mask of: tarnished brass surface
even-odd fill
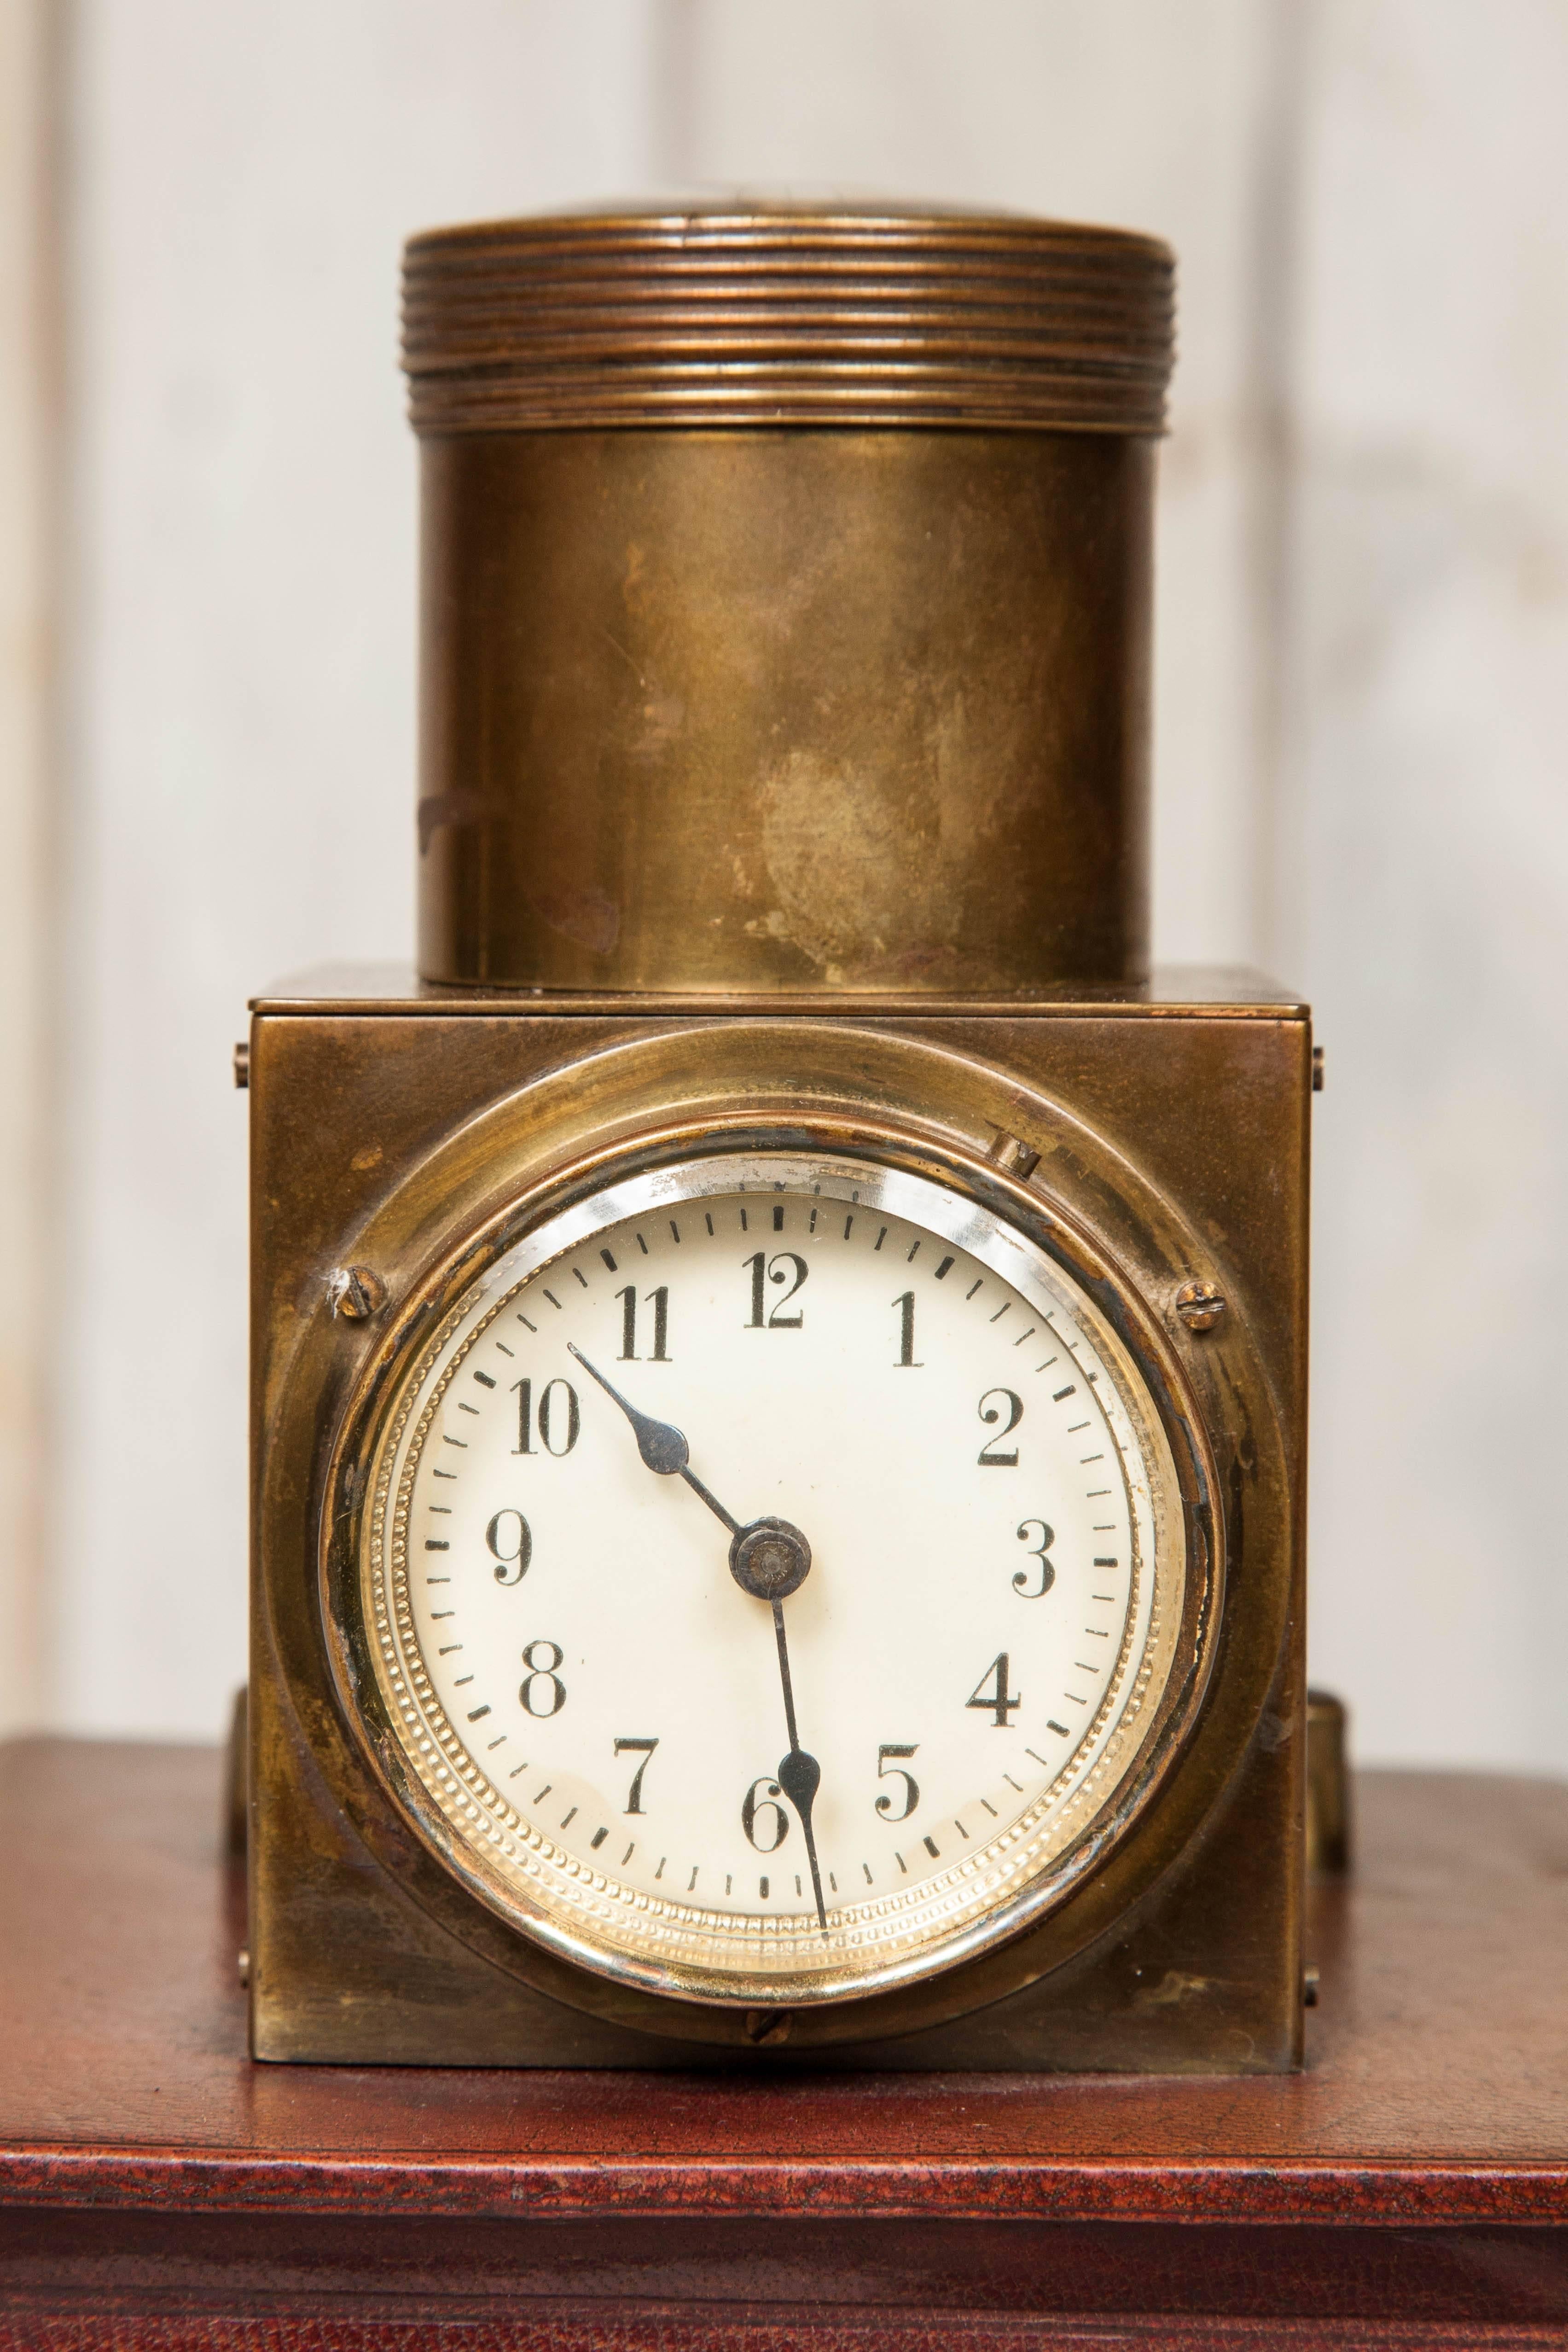
[[[1342,1874],[1350,1870],[1352,1858],[1347,1709],[1333,1695],[1314,1689],[1308,1693],[1307,1714],[1308,1759],[1306,1828],[1307,1867],[1310,1873],[1328,1875]]]
[[[1299,1008],[1276,1003],[1056,1003],[1048,1008],[802,1018],[732,1002],[721,1018],[563,1013],[542,1003],[371,993],[356,1010],[351,992],[269,1000],[252,1030],[255,1599],[252,1691],[251,1999],[257,2055],[357,2063],[900,2065],[1257,2072],[1300,2063],[1304,1740],[1300,1564],[1310,1029]],[[482,1255],[522,1192],[579,1181],[584,1170],[741,1127],[752,1133],[896,1136],[896,1150],[958,1167],[1024,1220],[1058,1202],[1127,1276],[1156,1321],[1215,1456],[1227,1592],[1210,1692],[1156,1799],[1062,1909],[1013,1943],[928,1983],[798,2021],[784,2042],[749,2036],[745,2018],[588,1979],[502,1925],[412,1832],[332,1672],[331,1576],[317,1580],[342,1533],[329,1499],[332,1450],[351,1396],[399,1344],[400,1318],[465,1232]],[[355,1322],[331,1313],[331,1275],[343,1265],[370,1267],[387,1286],[384,1311]],[[1175,1311],[1176,1292],[1192,1280],[1216,1281],[1229,1304],[1219,1326],[1195,1334]],[[1001,1134],[1040,1154],[1026,1182],[987,1158]]]
[[[557,989],[1030,993],[1060,983],[1141,981],[1147,965],[1147,827],[1152,443],[1119,435],[909,431],[468,433],[423,444],[419,967],[428,980]]]

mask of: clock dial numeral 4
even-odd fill
[[[965,1704],[967,1707],[992,1713],[994,1727],[1008,1729],[1010,1715],[1022,1706],[1022,1695],[1010,1689],[1010,1654],[1003,1653],[997,1655]]]

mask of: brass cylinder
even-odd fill
[[[774,212],[508,223],[414,240],[407,257],[406,353],[422,447],[420,971],[430,981],[558,990],[1034,994],[1069,982],[1134,982],[1145,973],[1152,465],[1170,356],[1171,257],[1150,239],[1025,221]]]

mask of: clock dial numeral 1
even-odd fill
[[[900,1310],[900,1352],[896,1361],[896,1368],[924,1368],[914,1356],[914,1324],[915,1293],[910,1289],[891,1303]]]
[[[562,1645],[547,1638],[535,1638],[521,1652],[523,1664],[530,1670],[518,1693],[525,1712],[537,1718],[549,1718],[559,1713],[566,1701],[567,1689],[558,1672],[564,1657]],[[545,1658],[535,1654],[542,1651],[551,1654]]]
[[[901,1765],[889,1766],[888,1759],[911,1759],[919,1748],[917,1744],[882,1744],[879,1749],[878,1777],[881,1780],[893,1779],[904,1783],[904,1801],[901,1810],[894,1811],[894,1794],[886,1790],[877,1796],[875,1801],[877,1812],[889,1823],[898,1823],[910,1818],[920,1801],[920,1787],[911,1773]]]
[[[1047,1556],[1055,1540],[1054,1530],[1039,1517],[1021,1522],[1016,1530],[1017,1539],[1026,1543],[1031,1530],[1039,1530],[1039,1540],[1028,1546],[1031,1555],[1040,1561],[1040,1581],[1032,1585],[1028,1570],[1016,1570],[1012,1580],[1015,1590],[1025,1599],[1041,1598],[1049,1591],[1057,1579],[1055,1566]]]
[[[668,1287],[661,1285],[645,1296],[643,1303],[653,1307],[653,1346],[648,1361],[668,1362]],[[639,1360],[637,1344],[637,1297],[635,1285],[628,1285],[616,1295],[622,1307],[623,1327],[620,1361]]]
[[[575,1390],[569,1381],[558,1377],[546,1383],[539,1397],[536,1420],[533,1404],[533,1382],[526,1377],[513,1383],[511,1392],[518,1396],[518,1443],[510,1449],[515,1454],[531,1455],[542,1451],[561,1459],[571,1453],[577,1443],[581,1425],[580,1405]],[[540,1444],[532,1443],[536,1431]]]
[[[776,1252],[770,1261],[761,1250],[742,1262],[752,1276],[750,1328],[796,1329],[803,1328],[803,1309],[789,1315],[783,1310],[805,1285],[810,1270],[805,1259],[794,1252]],[[765,1293],[765,1284],[788,1286],[769,1311]]]
[[[765,1774],[758,1777],[747,1790],[742,1808],[742,1825],[748,1841],[758,1853],[773,1853],[782,1845],[789,1831],[789,1816],[776,1801],[782,1793],[778,1781]],[[764,1816],[771,1816],[774,1832],[770,1840],[758,1832],[767,1826]],[[765,1792],[760,1799],[759,1790]]]
[[[486,1530],[486,1542],[495,1562],[494,1580],[499,1585],[514,1586],[520,1584],[531,1563],[532,1549],[531,1532],[527,1519],[516,1509],[503,1509],[492,1517]]]
[[[1009,1716],[1022,1705],[1021,1695],[1009,1689],[1010,1669],[1009,1653],[1002,1653],[995,1658],[965,1704],[967,1707],[993,1713],[994,1727],[1009,1728]]]
[[[632,1777],[627,1801],[624,1811],[628,1815],[644,1813],[641,1800],[643,1781],[649,1759],[659,1743],[658,1737],[649,1738],[616,1738],[614,1742],[615,1754],[641,1751],[642,1759]]]
[[[1018,1450],[998,1451],[1003,1440],[1017,1427],[1023,1416],[1024,1407],[1022,1398],[1009,1389],[997,1388],[987,1391],[981,1399],[977,1409],[982,1423],[994,1428],[1000,1420],[1005,1407],[1008,1416],[1005,1426],[982,1447],[976,1458],[981,1466],[1016,1466],[1019,1459]]]

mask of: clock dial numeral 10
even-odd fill
[[[965,1704],[967,1707],[993,1713],[994,1727],[1008,1729],[1010,1715],[1022,1706],[1021,1695],[1009,1689],[1010,1673],[1009,1653],[1002,1653],[995,1658]]]
[[[486,1530],[486,1543],[495,1562],[494,1580],[499,1585],[514,1586],[520,1584],[531,1563],[533,1539],[528,1520],[516,1509],[503,1509],[492,1517]]]
[[[1050,1591],[1056,1580],[1055,1566],[1047,1556],[1055,1540],[1054,1531],[1048,1524],[1037,1517],[1021,1522],[1016,1530],[1017,1539],[1026,1543],[1031,1530],[1039,1530],[1039,1540],[1028,1546],[1031,1555],[1040,1561],[1040,1581],[1032,1586],[1029,1572],[1021,1570],[1014,1573],[1013,1581],[1014,1589],[1025,1599],[1041,1598]]]
[[[565,1702],[568,1690],[557,1671],[564,1657],[562,1645],[547,1638],[535,1638],[521,1652],[523,1664],[530,1670],[520,1687],[519,1697],[524,1711],[533,1717],[548,1719],[560,1712]],[[541,1657],[537,1653],[550,1654]]]
[[[532,1381],[524,1377],[512,1384],[512,1392],[519,1397],[518,1442],[511,1449],[515,1454],[531,1455],[542,1451],[561,1459],[570,1454],[577,1444],[581,1424],[580,1402],[572,1383],[559,1377],[547,1382],[540,1393],[535,1421]],[[540,1444],[532,1443],[536,1430]]]
[[[761,1250],[742,1262],[751,1274],[751,1313],[747,1328],[797,1329],[803,1328],[803,1309],[789,1315],[783,1310],[805,1285],[810,1272],[805,1260],[795,1252],[778,1252],[769,1261]],[[789,1286],[768,1311],[764,1285]]]

